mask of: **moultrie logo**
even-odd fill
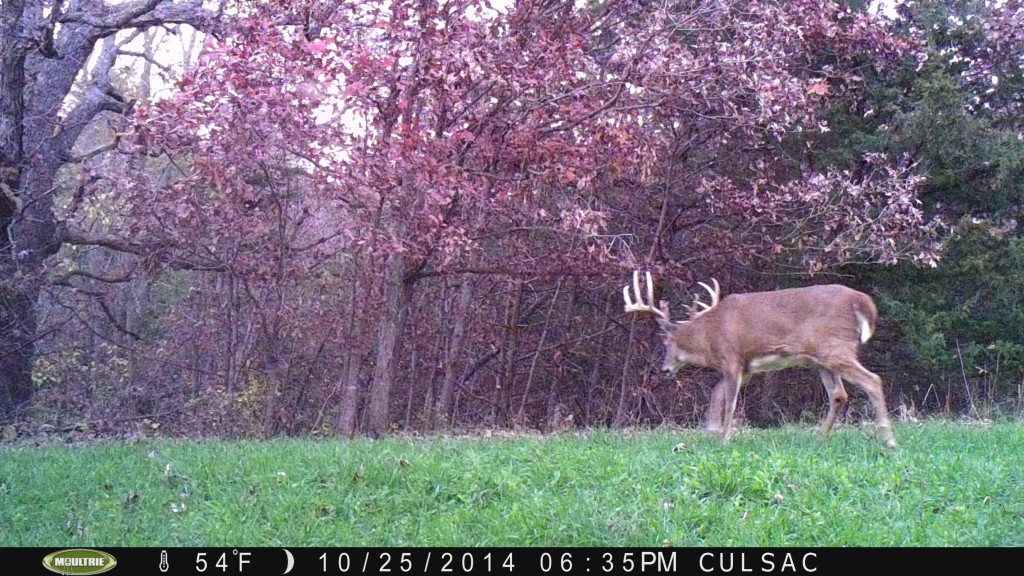
[[[104,573],[112,569],[117,563],[116,559],[111,555],[105,552],[89,549],[65,549],[48,554],[42,561],[44,567],[53,572],[64,575],[91,575]]]

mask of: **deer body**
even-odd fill
[[[881,379],[861,365],[857,358],[858,346],[867,341],[873,333],[877,317],[876,305],[868,295],[841,285],[824,285],[764,292],[731,295],[719,301],[717,282],[714,289],[703,284],[713,298],[710,305],[697,301],[691,308],[689,320],[674,322],[669,319],[667,303],[661,301],[659,309],[643,303],[636,274],[634,283],[635,303],[628,295],[628,285],[624,293],[627,311],[649,311],[655,314],[664,331],[666,354],[662,371],[672,374],[685,365],[716,369],[723,375],[713,394],[708,420],[709,429],[721,432],[723,441],[728,442],[739,392],[753,374],[797,367],[816,369],[829,396],[829,411],[821,427],[822,436],[828,436],[840,408],[848,398],[842,380],[858,385],[868,395],[875,413],[877,424],[887,446],[896,446],[884,399]],[[648,302],[654,301],[648,273]]]
[[[710,368],[738,362],[746,369],[755,372],[763,372],[788,367],[773,368],[773,361],[797,360],[802,356],[813,358],[847,354],[852,344],[855,353],[857,343],[867,340],[873,332],[877,314],[874,304],[867,295],[840,285],[825,285],[775,291],[729,295],[716,306],[693,320],[671,325],[671,341],[692,360],[678,363]],[[666,369],[671,358],[666,356]]]

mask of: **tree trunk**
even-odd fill
[[[537,364],[546,341],[553,314],[553,311],[558,301],[559,296],[564,279],[560,278],[557,282],[553,297],[550,302],[547,314],[544,323],[540,338],[533,355],[528,373],[523,395],[518,411],[517,417],[521,421],[525,422],[526,418],[526,406],[528,401],[534,378]],[[563,375],[559,372],[558,376],[552,384],[549,391],[553,394],[558,384],[558,380]]]
[[[496,396],[494,406],[493,423],[498,426],[504,426],[508,424],[511,408],[511,396],[518,350],[519,325],[523,293],[523,284],[522,280],[515,280],[506,311],[502,344],[502,356],[500,364],[502,368],[496,387]]]
[[[21,274],[17,260],[17,247],[11,243],[14,223],[20,216],[24,203],[20,197],[21,167],[23,159],[25,64],[27,54],[26,35],[21,21],[24,10],[24,2],[20,0],[5,0],[0,7],[0,416],[9,414],[32,397],[31,373],[35,332],[34,294],[25,290],[17,281]]]
[[[452,336],[445,360],[445,368],[444,377],[435,408],[433,422],[434,428],[444,428],[448,419],[452,396],[455,382],[458,376],[456,366],[463,346],[465,330],[470,313],[473,296],[473,284],[468,276],[463,281],[460,287],[459,296],[455,314]]]
[[[57,226],[52,211],[52,194],[46,195],[45,191],[53,187],[54,177],[57,168],[47,154],[41,152],[28,169],[21,171],[0,159],[0,176],[4,200],[0,200],[0,234],[4,238],[0,243],[0,346],[0,413],[9,413],[32,398],[34,388],[31,377],[35,348],[37,318],[35,307],[41,284],[40,274],[44,260],[59,249]],[[41,198],[38,202],[25,203],[24,198]]]
[[[289,370],[286,361],[282,359],[279,351],[275,349],[268,372],[266,396],[264,400],[263,420],[261,430],[263,438],[270,438],[276,435],[279,429],[281,413],[281,398],[283,394],[282,383],[286,382]]]
[[[387,258],[386,269],[387,276],[384,288],[384,306],[378,332],[377,351],[373,377],[369,392],[369,404],[365,427],[365,432],[372,437],[377,437],[389,431],[389,408],[390,394],[395,376],[395,360],[399,343],[399,335],[404,329],[411,286],[404,281],[405,267],[403,257],[399,254],[392,254]]]
[[[14,283],[5,279],[0,281],[0,416],[12,414],[30,400],[33,393],[32,370],[34,354],[34,344],[36,331],[35,294],[26,292]]]
[[[411,418],[414,392],[414,386],[410,385],[407,388],[407,400],[402,424],[402,428],[406,430],[410,429],[410,422]],[[411,353],[410,366],[409,372],[415,380],[417,374],[418,361],[417,352],[414,348]],[[434,369],[429,368],[431,373],[430,382],[428,385],[428,390],[432,383]],[[427,365],[431,367],[432,363],[428,360]]]
[[[340,410],[338,420],[338,432],[343,436],[351,438],[356,433],[360,385],[359,381],[363,357],[363,349],[356,336],[356,327],[363,324],[357,320],[357,316],[363,309],[359,302],[359,282],[352,282],[346,336],[351,343],[346,356],[346,367],[340,402]],[[353,270],[359,271],[359,260],[358,255]]]
[[[338,422],[338,432],[343,436],[352,438],[355,434],[357,426],[358,407],[360,387],[359,379],[362,360],[362,354],[356,351],[351,351],[348,358],[341,399],[341,409]]]
[[[597,341],[598,356],[593,358],[591,372],[586,381],[585,396],[583,410],[583,423],[588,426],[594,425],[592,409],[595,405],[595,396],[599,392],[604,362],[608,357],[608,353],[618,348],[614,346],[609,347],[607,340],[609,331],[612,324],[613,312],[619,301],[617,297],[607,298],[605,302],[605,320],[602,325],[601,334]]]
[[[630,319],[630,325],[628,337],[626,345],[626,352],[623,367],[618,404],[614,421],[615,427],[622,427],[626,424],[628,411],[627,412],[626,400],[634,345],[636,326],[636,318]]]

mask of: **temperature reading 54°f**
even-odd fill
[[[249,557],[251,556],[251,552],[240,552],[236,549],[232,549],[230,553],[226,552],[212,554],[208,561],[206,552],[198,552],[196,558],[196,571],[203,574],[208,568],[217,569],[224,573],[237,564],[237,571],[240,573],[244,571],[244,567],[250,563]],[[209,564],[212,560],[213,564]]]

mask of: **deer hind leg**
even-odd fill
[[[896,443],[884,398],[881,378],[865,368],[856,360],[850,360],[841,362],[830,368],[843,379],[853,383],[860,387],[868,396],[874,411],[877,425],[887,448],[894,448]]]
[[[820,435],[822,439],[826,438],[830,432],[832,428],[839,411],[848,398],[846,391],[843,385],[842,380],[838,374],[821,368],[819,375],[828,395],[829,401],[829,410],[820,430]]]

